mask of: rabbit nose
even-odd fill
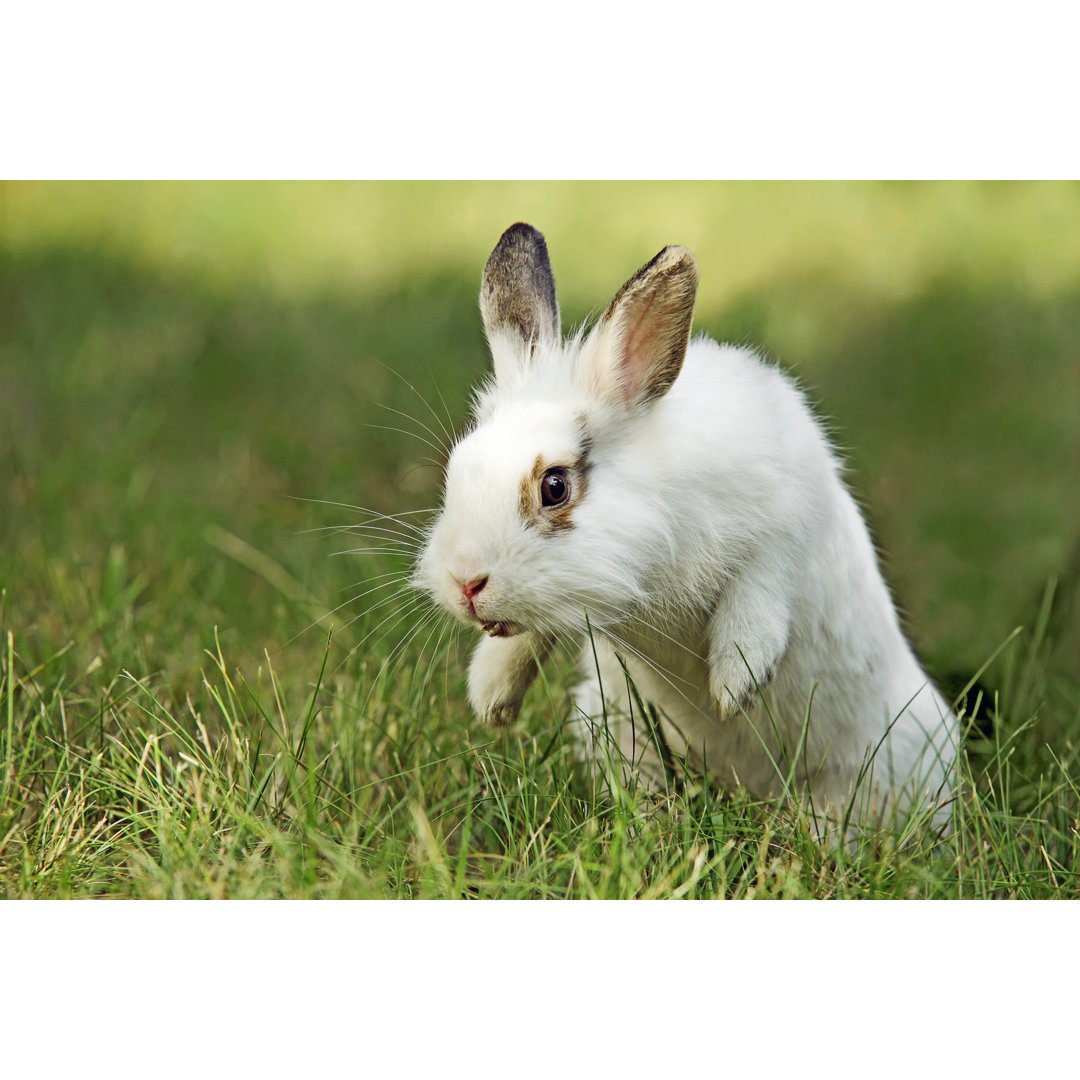
[[[467,582],[461,582],[461,590],[466,600],[470,601],[483,590],[488,581],[488,576],[484,575]]]

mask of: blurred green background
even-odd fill
[[[0,186],[0,588],[24,660],[42,662],[73,639],[66,664],[159,674],[179,685],[197,677],[216,627],[235,664],[257,663],[265,648],[295,658],[306,674],[326,635],[300,632],[368,573],[360,561],[328,557],[349,543],[306,530],[346,522],[349,515],[302,499],[340,501],[390,513],[434,504],[439,478],[421,441],[370,425],[410,426],[381,405],[434,422],[398,371],[460,427],[471,387],[487,364],[476,299],[482,265],[504,227],[526,219],[547,234],[566,328],[598,313],[629,274],[668,242],[690,246],[702,268],[696,327],[719,338],[757,345],[800,378],[844,453],[910,634],[933,673],[950,680],[975,670],[1018,624],[1032,625],[1048,578],[1062,578],[1046,664],[1046,696],[1080,686],[1075,596],[1080,474],[1080,184],[1048,183],[255,183],[17,183]]]

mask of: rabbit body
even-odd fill
[[[448,462],[444,503],[417,567],[417,583],[448,611],[487,630],[470,665],[469,692],[474,711],[490,724],[508,724],[556,639],[581,640],[583,681],[574,694],[584,745],[609,762],[611,749],[650,786],[663,786],[667,760],[767,798],[794,789],[828,814],[876,821],[917,801],[946,802],[956,747],[956,721],[904,639],[867,530],[819,424],[793,381],[749,350],[689,336],[698,267],[686,249],[668,247],[625,284],[592,332],[562,342],[546,246],[538,231],[519,224],[506,231],[486,267],[481,302],[496,378],[478,395],[473,428],[457,443]],[[662,729],[660,740],[641,710],[643,703]]]

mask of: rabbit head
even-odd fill
[[[678,377],[688,345],[697,285],[697,266],[692,254],[680,247],[666,247],[623,285],[591,332],[562,341],[554,281],[543,235],[521,222],[506,230],[486,263],[479,305],[493,360],[493,377],[477,396],[473,426],[456,444],[447,463],[443,508],[429,536],[417,568],[416,583],[447,611],[495,636],[509,636],[525,630],[553,635],[584,631],[586,612],[595,624],[613,618],[644,597],[657,558],[649,542],[658,525],[648,491],[637,491],[626,467],[656,405]]]

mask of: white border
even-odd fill
[[[669,0],[658,10],[554,0],[543,6],[482,2],[375,5],[314,0],[304,5],[197,0],[186,4],[39,0],[35,4],[7,5],[2,20],[0,175],[7,178],[586,178],[1063,177],[1076,174],[1074,35],[1068,31],[1064,5],[1031,0],[1023,7],[920,0],[902,4],[767,2],[752,5]]]

